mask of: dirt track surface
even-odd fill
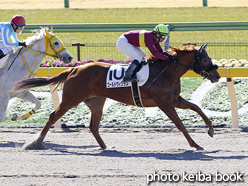
[[[34,150],[26,151],[21,148],[25,142],[34,140],[41,129],[32,129],[0,128],[0,185],[16,186],[27,185],[67,185],[85,185],[103,186],[110,185],[146,185],[147,181],[147,175],[150,180],[155,171],[162,176],[170,174],[180,176],[180,182],[154,182],[149,185],[162,185],[166,183],[173,185],[181,184],[184,185],[214,185],[217,183],[215,179],[216,172],[223,175],[245,174],[241,178],[245,181],[237,183],[237,185],[247,185],[248,181],[246,174],[248,171],[247,163],[248,159],[248,137],[247,132],[237,129],[225,129],[221,128],[217,129],[214,138],[210,138],[206,133],[206,129],[200,128],[188,128],[190,134],[197,143],[206,149],[203,151],[197,151],[191,148],[182,134],[175,128],[101,128],[100,133],[108,148],[105,150],[100,149],[88,128],[78,129],[71,129],[68,131],[57,130],[53,129],[49,132],[44,144],[46,148],[43,150]],[[188,177],[183,177],[183,173],[196,175],[199,171],[206,176],[212,177],[212,182],[203,183],[199,181],[195,182],[190,182]],[[231,182],[219,182],[223,185],[234,184]]]

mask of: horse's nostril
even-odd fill
[[[71,55],[68,59],[71,61],[73,58]]]

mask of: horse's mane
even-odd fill
[[[49,30],[47,29],[49,28],[42,28],[40,29],[31,30],[33,31],[31,32],[36,34],[32,36],[31,36],[24,40],[25,41],[27,45],[31,47],[35,42],[43,38],[43,37],[45,33],[45,29]],[[22,47],[18,47],[14,52],[13,50],[13,55],[16,55]]]
[[[34,34],[36,35],[28,37],[26,40],[23,41],[25,41],[27,45],[31,45],[36,42],[36,41],[41,39],[41,37],[42,39],[45,33],[45,29],[49,30],[47,29],[49,28],[42,28],[40,29],[32,30],[32,33],[36,33]]]
[[[171,47],[165,52],[171,55],[175,55],[174,56],[181,52],[189,52],[193,51],[197,49],[195,46],[196,45],[191,44],[187,44],[189,45],[186,45],[182,48],[175,47]],[[145,58],[149,61],[152,61],[157,59],[152,55],[150,55]]]
[[[191,44],[187,44],[189,45],[186,45],[182,48],[181,49],[177,47],[170,47],[167,51],[168,53],[172,53],[173,55],[173,53],[184,52],[190,52],[196,49],[195,45]]]

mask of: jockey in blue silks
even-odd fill
[[[26,47],[26,43],[24,42],[20,42],[17,37],[15,33],[19,34],[23,31],[24,27],[26,24],[24,17],[20,15],[15,15],[11,20],[10,22],[0,23],[0,59],[4,57],[4,56],[8,54],[12,51],[14,47],[22,46]],[[12,43],[8,41],[8,38],[11,37]]]

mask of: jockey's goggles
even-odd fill
[[[17,29],[21,31],[22,32],[24,28],[24,26],[19,27],[18,25],[17,28]]]
[[[168,37],[168,35],[160,35],[160,37],[164,40],[166,40]]]
[[[23,30],[24,28],[24,26],[19,27],[21,26],[17,26],[16,29],[16,33],[20,34]]]

